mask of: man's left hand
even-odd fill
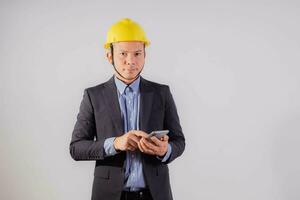
[[[168,147],[168,143],[169,137],[166,135],[165,135],[160,139],[159,139],[154,136],[150,138],[147,138],[143,137],[138,144],[138,146],[141,152],[152,155],[160,156],[160,157],[164,156],[167,152]]]

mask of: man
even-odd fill
[[[140,25],[129,19],[124,19],[112,25],[107,34],[107,40],[104,46],[108,50],[106,54],[109,62],[113,65],[115,72],[114,76],[107,82],[85,90],[70,144],[70,154],[74,160],[96,160],[92,196],[92,200],[136,200],[140,199],[149,200],[172,200],[172,195],[170,186],[168,164],[183,153],[185,146],[185,139],[180,124],[175,104],[168,86],[159,84],[145,80],[140,75],[145,63],[145,49],[150,43]],[[158,130],[169,130],[168,134],[159,139],[155,136],[148,138],[149,133]]]

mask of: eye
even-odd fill
[[[124,56],[128,55],[124,52],[119,53],[123,56]]]
[[[142,54],[140,52],[136,52],[135,55],[136,56],[138,56]]]

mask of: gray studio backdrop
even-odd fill
[[[182,156],[169,165],[173,192],[176,200],[192,199],[197,200],[300,200],[300,162],[299,158],[300,146],[300,27],[300,1],[168,1],[147,2],[135,1],[2,1],[0,3],[0,95],[0,135],[0,200],[81,200],[90,198],[92,185],[94,161],[75,162],[69,155],[69,144],[84,89],[108,80],[114,71],[105,58],[103,46],[107,29],[111,24],[124,17],[129,17],[140,23],[145,29],[152,44],[147,50],[147,58],[145,69],[142,74],[146,79],[170,85],[174,97],[177,105],[186,139],[186,150]]]

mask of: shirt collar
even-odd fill
[[[118,90],[121,95],[123,94],[127,86],[130,86],[131,87],[133,91],[137,93],[139,89],[140,80],[140,76],[133,82],[129,85],[126,84],[120,80],[115,76],[114,75],[114,80],[117,88]]]

